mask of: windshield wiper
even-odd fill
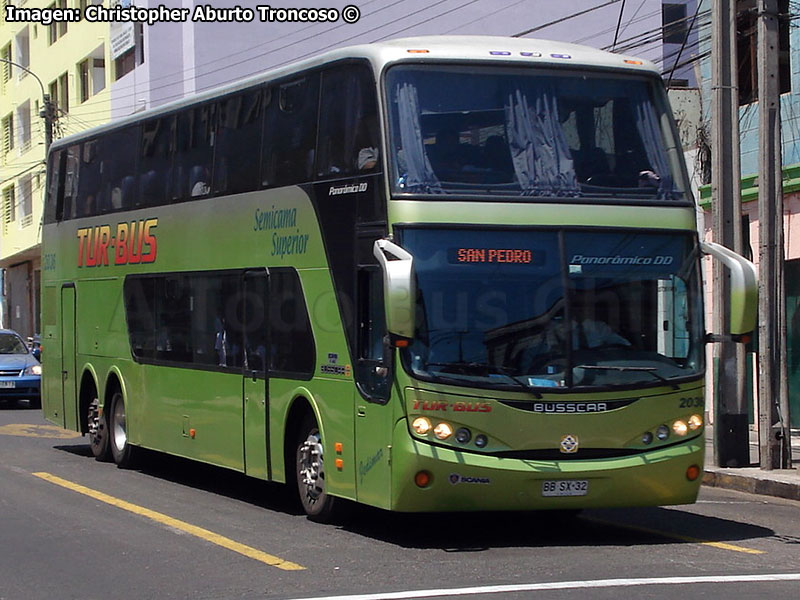
[[[589,365],[584,364],[580,365],[577,365],[573,368],[581,368],[589,370],[611,370],[623,372],[643,372],[653,376],[678,391],[679,387],[676,383],[670,381],[665,377],[656,372],[656,367],[632,366],[608,365]]]
[[[514,377],[506,368],[495,365],[473,362],[457,362],[437,362],[427,363],[427,366],[452,367],[463,370],[464,374],[476,374],[482,376],[487,376],[490,374],[498,374],[503,376],[516,387],[527,393],[531,394],[537,399],[541,399],[542,395],[538,392]]]

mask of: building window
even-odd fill
[[[662,4],[662,17],[663,39],[663,43],[671,43],[682,44],[687,34],[688,29],[687,20],[687,8],[685,4]]]
[[[15,219],[15,191],[13,185],[4,189],[2,194],[3,200],[3,234],[7,236],[11,223],[13,223]]]
[[[59,21],[49,25],[49,44],[53,44],[67,33],[67,21]],[[57,0],[47,8],[51,10],[56,9],[67,9],[67,0]]]
[[[8,114],[2,121],[3,147],[3,152],[7,153],[14,149],[14,119],[13,114]]]
[[[23,67],[28,68],[30,65],[30,45],[29,32],[27,27],[26,27],[15,36],[16,63]],[[17,76],[20,81],[27,76],[28,72],[22,69],[17,69]]]
[[[65,113],[69,111],[69,103],[68,74],[65,72],[56,80],[49,84],[49,92],[51,100],[55,102],[57,111],[61,113]]]
[[[96,94],[105,88],[105,72],[104,47],[100,46],[88,57],[77,65],[77,73],[79,85],[79,92],[80,103],[87,101],[91,96]]]
[[[105,62],[104,58],[92,58],[92,93],[96,94],[105,89],[106,83],[106,79]],[[100,50],[102,51],[102,46]]]
[[[16,118],[19,152],[23,153],[27,151],[31,148],[31,116],[30,101],[26,101],[18,107],[16,111]]]
[[[8,62],[3,62],[0,66],[2,69],[2,79],[3,87],[11,78],[11,64]],[[12,61],[11,47],[10,43],[3,47],[0,51],[0,57],[4,61]]]
[[[133,25],[134,29],[134,41],[133,45],[120,55],[114,59],[114,79],[118,80],[133,70],[137,66],[141,65],[144,61],[144,43],[143,26],[140,22]]]
[[[86,59],[78,64],[79,88],[80,103],[87,101],[91,95],[90,77],[89,74],[90,68],[89,59]]]
[[[757,0],[737,0],[737,47],[739,91],[739,105],[745,105],[758,100],[757,39]],[[789,10],[789,0],[778,0],[779,26],[779,70],[778,74],[779,90],[781,94],[791,91],[791,75],[789,34],[790,23],[788,18]]]
[[[20,178],[19,184],[20,200],[20,228],[29,227],[33,222],[33,192],[32,177],[30,174]]]

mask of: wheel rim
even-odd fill
[[[124,403],[121,397],[117,397],[114,402],[113,415],[113,426],[112,437],[115,448],[119,451],[124,450],[127,442],[126,421]]]
[[[94,446],[98,446],[102,441],[102,434],[99,410],[99,399],[94,397],[89,406],[87,422],[88,422],[88,432],[90,443]]]
[[[313,508],[325,494],[324,486],[325,478],[324,473],[323,450],[319,431],[313,429],[305,440],[298,448],[298,483],[302,501],[309,508]]]

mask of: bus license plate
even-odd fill
[[[0,388],[15,388],[15,382],[13,381],[0,381]]]
[[[542,482],[542,496],[548,497],[559,496],[587,496],[589,484],[588,480],[547,480]]]

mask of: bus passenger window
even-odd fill
[[[273,98],[266,110],[262,155],[262,185],[269,187],[292,185],[307,182],[312,179],[317,128],[317,114],[319,90],[319,74],[310,74],[304,78],[280,85],[276,91],[277,98]]]
[[[102,154],[100,150],[101,140],[91,140],[83,143],[79,166],[80,177],[78,183],[78,198],[75,210],[77,217],[89,217],[97,214],[102,191],[101,184],[101,179],[103,167]]]
[[[79,172],[80,168],[80,145],[76,144],[67,148],[66,153],[66,160],[64,180],[63,205],[63,219],[73,219],[77,217],[76,205],[77,201]]]
[[[323,73],[322,96],[320,111],[320,126],[318,146],[317,177],[337,177],[375,170],[379,161],[378,150],[379,142],[376,95],[372,74],[365,65],[350,65],[332,69]]]
[[[127,277],[124,283],[124,293],[125,305],[131,351],[134,357],[140,359],[151,359],[155,357],[155,340],[156,336],[155,319],[155,279],[151,277]]]
[[[175,200],[182,200],[207,196],[211,190],[211,173],[214,159],[216,105],[211,103],[185,110],[178,115],[177,132],[177,151],[175,159],[174,175],[176,183]]]
[[[270,370],[279,373],[283,376],[291,376],[305,378],[313,375],[315,359],[315,346],[306,303],[297,271],[292,268],[278,268],[270,270],[269,318],[271,339]]]
[[[217,133],[213,192],[218,193],[241,193],[258,189],[259,163],[262,123],[262,108],[263,90],[256,90],[237,95],[221,101],[218,108],[219,114]]]
[[[139,142],[139,129],[136,125],[110,133],[104,140],[104,148],[113,149],[113,160],[104,162],[102,173],[103,177],[103,190],[102,201],[98,207],[100,213],[113,212],[133,208],[136,204],[136,166],[137,150]]]
[[[175,116],[168,116],[155,119],[144,123],[142,127],[142,132],[139,157],[139,194],[137,206],[156,206],[169,203],[171,198],[170,189],[175,130]]]
[[[65,154],[63,150],[57,150],[52,153],[49,160],[49,176],[45,206],[45,216],[44,214],[45,225],[62,220],[63,216],[63,188],[65,169],[64,158],[65,160]]]

